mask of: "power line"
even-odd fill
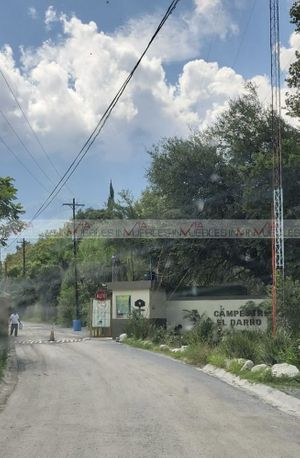
[[[14,157],[20,164],[30,175],[46,192],[50,192],[49,191],[44,185],[31,171],[18,156],[13,150],[5,141],[0,135],[0,141],[6,148]]]
[[[248,18],[243,32],[242,36],[239,41],[239,45],[235,54],[232,65],[231,64],[232,68],[236,63],[238,59],[244,40],[248,31],[249,26],[254,13],[255,8],[256,6],[257,0],[253,0],[252,6],[250,10]]]
[[[17,98],[9,82],[4,73],[0,67],[0,73],[2,76],[9,90],[12,95],[14,100],[22,114],[29,128],[41,149],[49,162],[59,176],[61,176],[60,175],[56,167],[50,158],[47,152],[41,142],[39,138],[33,128],[27,116]]]
[[[93,144],[105,125],[112,112],[140,64],[158,34],[171,14],[172,14],[180,0],[173,0],[168,8],[159,25],[147,45],[137,62],[120,88],[115,96],[102,116],[94,129],[75,158],[72,162],[63,176],[43,203],[34,215],[32,220],[36,219],[42,212],[46,210],[73,174]]]
[[[27,116],[17,98],[9,82],[4,73],[0,67],[0,73],[4,80],[14,100],[22,114],[27,124],[35,139],[46,158],[59,177],[61,177],[61,176],[58,170],[53,162],[50,158],[47,152],[36,133],[33,128]],[[53,183],[53,180],[43,171],[39,165],[38,166],[44,175]],[[29,153],[36,164],[37,164],[37,162],[30,152]],[[68,188],[69,192],[71,192],[72,191]],[[20,137],[16,134],[18,138]],[[22,143],[24,146],[23,142]],[[27,148],[26,149],[28,152]]]
[[[0,108],[0,112],[2,116],[10,128],[24,148],[36,165],[46,178],[51,182],[53,182],[52,181],[48,174],[42,169],[40,165],[31,152],[27,147],[23,141],[10,122],[6,116]]]
[[[136,71],[145,55],[167,20],[171,14],[172,14],[180,0],[173,0],[167,10],[160,23],[137,62],[111,102],[98,122],[96,126],[67,170],[54,188],[36,212],[30,221],[31,223],[46,210],[73,174],[93,144],[105,125],[109,117]],[[9,247],[17,240],[15,239],[7,246]]]

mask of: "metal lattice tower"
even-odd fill
[[[279,0],[269,0],[270,10],[270,36],[271,58],[271,75],[272,97],[272,139],[273,161],[273,198],[272,221],[273,232],[272,235],[272,264],[273,286],[273,302],[272,306],[273,326],[273,334],[275,333],[276,319],[276,306],[278,299],[283,300],[279,296],[278,292],[279,286],[279,281],[283,280],[284,274],[284,239],[283,216],[283,197],[282,174],[282,153],[281,130],[281,99],[280,56],[279,12]]]

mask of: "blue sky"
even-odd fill
[[[70,212],[61,204],[75,197],[87,206],[100,207],[107,198],[110,178],[114,182],[115,192],[128,188],[137,197],[146,184],[145,173],[149,160],[146,152],[163,137],[178,135],[187,136],[191,128],[201,129],[213,122],[226,106],[229,97],[235,97],[242,93],[244,82],[250,79],[257,84],[259,94],[264,104],[269,102],[269,0],[182,0],[141,67],[94,147],[83,161],[65,189],[42,216],[42,218],[68,218]],[[62,174],[79,150],[142,50],[171,0],[94,0],[80,1],[12,0],[1,4],[0,27],[0,66],[55,168]],[[1,143],[1,174],[14,177],[20,200],[26,210],[26,217],[31,218],[58,179],[58,175],[34,138],[0,75],[0,103],[4,114],[36,161],[32,160],[12,131],[4,117],[0,115],[1,137],[30,171],[31,175]],[[283,69],[287,69],[299,42],[289,22],[289,9],[292,1],[281,0],[281,37]]]

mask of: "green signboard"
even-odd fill
[[[116,298],[116,308],[117,316],[118,318],[123,317],[125,318],[126,317],[130,314],[131,310],[131,296],[129,295],[117,295]]]

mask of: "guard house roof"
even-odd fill
[[[152,285],[152,282],[147,280],[143,280],[139,281],[120,281],[107,283],[107,286],[108,290],[114,291],[133,290],[139,290],[143,289],[146,290],[150,290]]]

